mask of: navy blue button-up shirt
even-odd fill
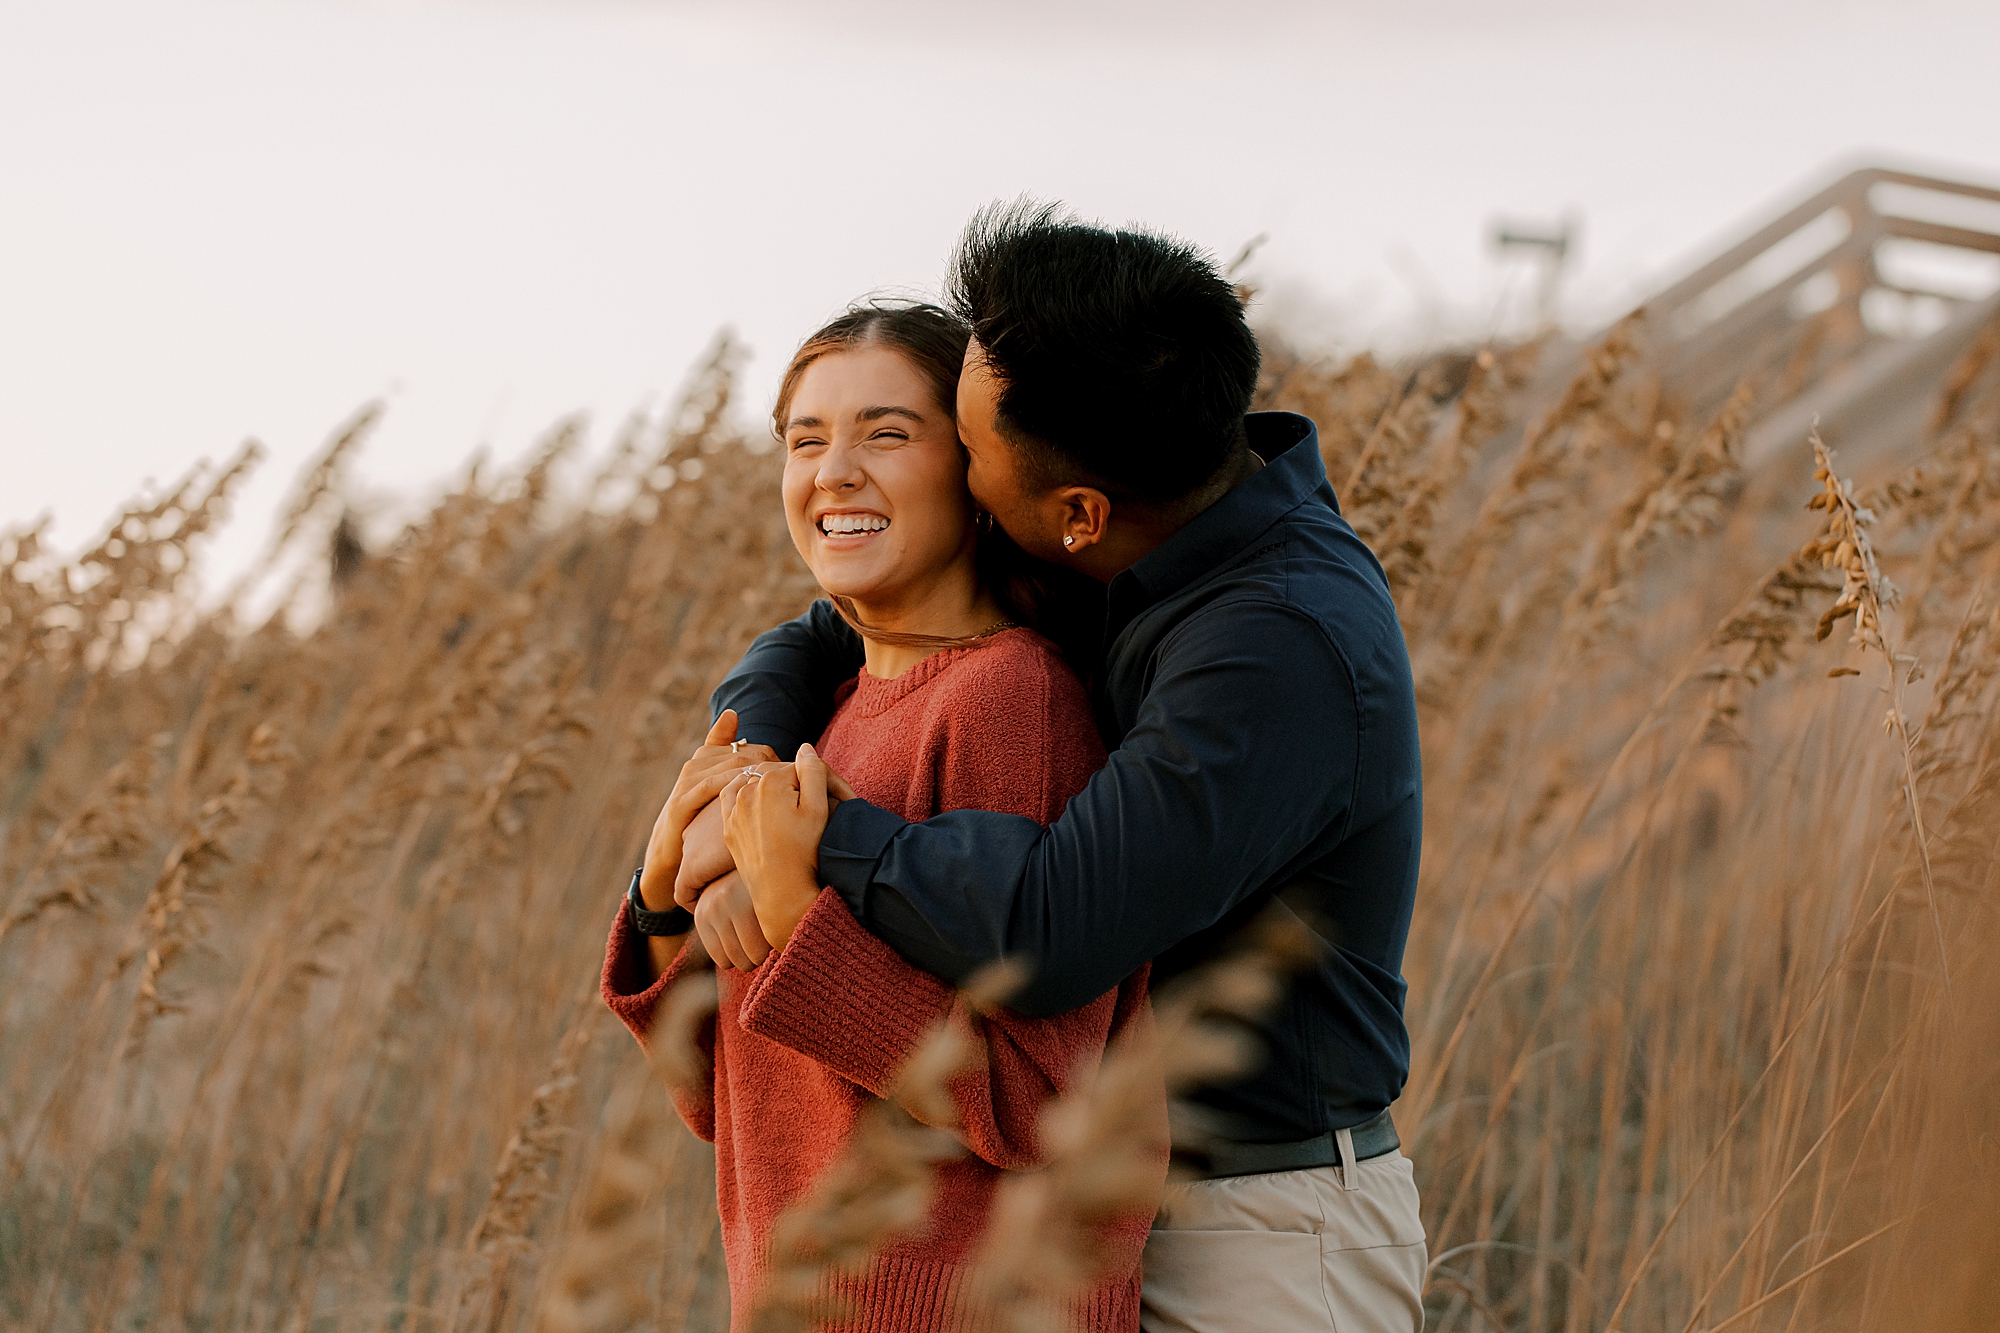
[[[915,964],[955,983],[1002,955],[1029,959],[1033,976],[1012,1006],[1029,1015],[1059,1014],[1109,989],[1150,958],[1156,984],[1207,959],[1275,896],[1316,927],[1326,947],[1261,1027],[1268,1058],[1250,1078],[1203,1095],[1224,1134],[1241,1142],[1287,1142],[1362,1123],[1389,1105],[1403,1088],[1409,1064],[1401,961],[1412,913],[1421,839],[1421,775],[1415,702],[1405,642],[1381,567],[1339,513],[1310,420],[1289,413],[1255,413],[1247,419],[1251,446],[1268,463],[1109,584],[1099,707],[1113,746],[1108,762],[1051,827],[991,811],[952,811],[916,825],[858,799],[837,805],[820,845],[820,871],[867,928]],[[713,695],[714,709],[736,708],[744,735],[788,755],[828,723],[835,686],[860,668],[861,646],[827,603],[761,636]]]

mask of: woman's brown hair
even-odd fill
[[[772,416],[773,431],[781,443],[797,387],[808,367],[826,354],[867,346],[885,346],[898,352],[925,378],[944,414],[955,419],[956,390],[970,336],[969,327],[949,311],[923,302],[878,300],[854,305],[807,338],[794,355],[781,380]],[[1088,678],[1095,665],[1103,618],[1103,589],[1087,576],[1028,557],[986,514],[979,515],[975,562],[980,580],[1014,622],[1034,629],[1055,643],[1079,674]],[[832,596],[834,606],[857,633],[879,642],[937,650],[968,645],[983,636],[957,638],[894,632],[863,624],[850,598]]]

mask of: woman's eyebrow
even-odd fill
[[[791,419],[786,425],[787,430],[795,428],[818,428],[824,424],[819,418],[812,416],[799,416]]]
[[[866,408],[857,413],[856,421],[866,423],[890,416],[902,417],[921,424],[925,419],[921,413],[902,406],[885,405]]]

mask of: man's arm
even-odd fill
[[[1163,649],[1134,728],[1056,823],[1044,829],[1030,820],[984,811],[954,811],[915,825],[859,800],[836,806],[820,844],[820,873],[868,929],[920,967],[956,983],[998,956],[1030,959],[1034,978],[1009,1004],[1030,1017],[1064,1012],[1112,988],[1144,962],[1217,921],[1352,809],[1360,747],[1360,713],[1349,667],[1316,623],[1288,607],[1237,605],[1224,616],[1211,612],[1179,627]]]
[[[819,600],[801,616],[761,634],[711,695],[711,721],[728,707],[739,714],[739,737],[754,743],[769,745],[780,757],[791,759],[800,744],[817,741],[832,716],[834,690],[858,671],[864,659],[861,641],[828,601]]]

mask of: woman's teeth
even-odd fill
[[[846,535],[882,531],[889,526],[889,520],[878,515],[824,515],[819,525],[823,533],[830,535]]]

